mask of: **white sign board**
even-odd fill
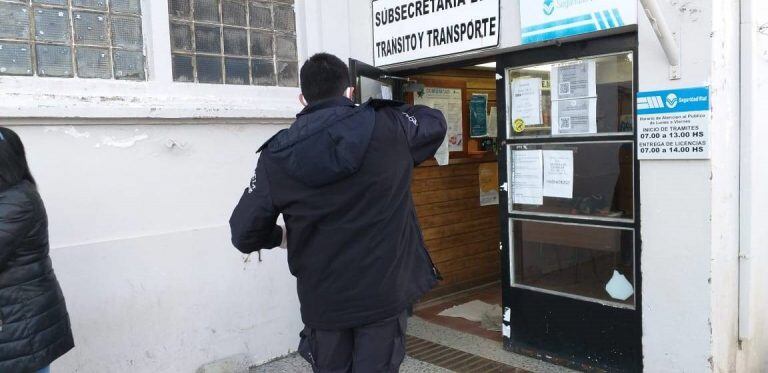
[[[637,0],[520,0],[521,30],[522,44],[528,44],[563,38],[620,27],[637,23]]]
[[[376,0],[372,2],[374,62],[376,66],[382,66],[498,46],[500,26],[499,20],[500,0]]]
[[[710,95],[708,87],[691,88],[638,93],[637,98],[638,135],[639,160],[673,159],[710,159],[710,147],[709,143],[711,119],[710,106]]]

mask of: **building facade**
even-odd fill
[[[623,55],[625,67],[614,66],[611,75],[629,75],[629,129],[572,141],[570,145],[604,141],[630,144],[629,217],[590,220],[590,230],[573,234],[599,236],[599,229],[620,231],[621,253],[631,272],[632,304],[575,294],[556,294],[529,289],[512,273],[517,263],[515,232],[535,235],[535,224],[587,225],[583,216],[562,217],[551,211],[536,215],[516,206],[514,195],[501,191],[501,218],[501,278],[511,318],[505,320],[505,346],[517,352],[551,356],[551,345],[533,346],[517,337],[531,331],[517,328],[515,321],[561,308],[586,315],[596,312],[629,327],[615,332],[632,335],[626,346],[637,355],[625,369],[652,372],[768,372],[768,303],[766,234],[768,173],[761,161],[768,159],[761,141],[768,134],[760,119],[768,115],[762,92],[768,88],[768,4],[760,1],[624,1],[632,13],[595,13],[594,28],[571,34],[547,34],[528,22],[586,2],[515,0],[464,2],[466,7],[498,7],[496,24],[489,20],[481,31],[499,38],[493,43],[437,51],[430,56],[402,53],[387,61],[377,35],[376,9],[404,1],[301,0],[43,1],[0,1],[0,118],[23,137],[49,213],[53,262],[70,310],[77,348],[53,365],[58,372],[189,372],[211,362],[245,368],[295,351],[301,326],[294,280],[287,270],[285,251],[265,252],[261,258],[240,256],[230,244],[227,220],[256,163],[255,150],[299,112],[298,66],[310,55],[323,51],[378,67],[388,75],[417,76],[463,64],[494,63],[499,97],[499,171],[508,191],[516,185],[508,166],[516,162],[513,151],[568,142],[542,135],[534,140],[517,137],[513,112],[511,83],[518,69]],[[708,155],[656,160],[642,153],[641,132],[636,130],[646,93],[708,87]],[[590,365],[589,359],[569,347],[558,363]],[[565,339],[588,345],[595,337],[577,338],[589,328],[565,328]],[[541,301],[545,308],[531,309],[525,301]],[[612,367],[593,360],[594,367]]]

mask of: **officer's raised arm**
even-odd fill
[[[401,124],[407,136],[413,159],[415,164],[419,164],[434,156],[440,146],[443,142],[447,131],[447,122],[442,112],[438,110],[422,105],[405,105],[399,108],[402,112]]]

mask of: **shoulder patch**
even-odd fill
[[[257,177],[256,172],[254,172],[254,176],[251,179],[248,187],[247,188],[247,193],[251,195],[256,188]]]
[[[408,121],[412,123],[414,126],[418,126],[419,125],[418,121],[415,116],[412,116],[405,112],[401,113],[406,117]]]

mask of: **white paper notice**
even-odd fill
[[[552,101],[591,97],[596,97],[596,64],[595,60],[585,60],[574,63],[567,63],[558,65],[552,69],[551,75],[552,87]]]
[[[512,160],[512,199],[514,204],[543,205],[543,169],[542,150],[517,150],[511,152]]]
[[[512,85],[512,97],[511,104],[512,108],[511,123],[518,123],[521,121],[524,126],[536,126],[542,124],[541,96],[542,78],[518,78],[513,80]]]
[[[492,137],[493,138],[498,137],[498,125],[497,121],[498,121],[497,107],[491,107],[490,112],[488,119],[488,137]]]
[[[574,165],[573,156],[573,152],[569,150],[558,150],[556,151],[543,151],[543,195],[547,197],[564,198],[570,199],[573,198]]]
[[[448,147],[448,151],[463,151],[463,121],[462,98],[462,89],[453,89],[430,87],[425,87],[423,94],[420,96],[415,94],[414,104],[428,106],[442,111],[446,119],[448,126],[447,135]]]
[[[381,88],[381,93],[382,99],[391,100],[393,99],[393,94],[392,87],[391,87],[387,85],[382,85]]]
[[[449,164],[450,160],[450,154],[448,144],[448,136],[446,135],[443,142],[436,152],[435,157],[437,162],[439,166],[444,166]]]
[[[552,135],[573,134],[593,134],[597,133],[597,98],[587,98],[585,99],[578,99],[555,101],[552,102]]]

